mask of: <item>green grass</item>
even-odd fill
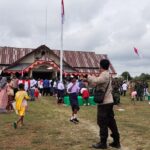
[[[99,135],[99,130],[96,121],[96,106],[82,106],[79,113],[80,123],[76,125],[69,122],[71,111],[70,107],[68,107],[61,105],[57,105],[54,97],[44,97],[39,101],[33,102],[29,102],[29,107],[25,117],[25,126],[21,127],[17,129],[13,129],[12,123],[16,120],[18,116],[14,113],[4,114],[0,114],[0,150],[63,150],[91,150],[91,145],[99,140],[98,133]],[[119,111],[118,112],[118,107],[115,107],[116,118],[121,137],[122,150],[150,150],[150,118],[149,120],[150,112],[150,106],[148,103],[148,101],[138,102],[137,101],[135,105],[131,103],[128,97],[121,97],[121,104],[119,108],[124,108],[126,111]],[[108,138],[108,142],[110,142],[112,138]]]

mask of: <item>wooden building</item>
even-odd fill
[[[31,77],[38,78],[51,78],[58,77],[60,73],[60,50],[52,49],[51,49],[44,45],[42,45],[35,49],[27,48],[2,47],[0,47],[0,70],[1,70],[3,74],[18,74],[27,75]],[[106,54],[97,54],[94,52],[76,51],[72,51],[64,50],[63,53],[63,74],[64,76],[69,75],[79,75],[96,74],[96,76],[99,72],[99,64],[100,60],[104,58],[108,58]],[[111,63],[110,70],[111,75],[116,75],[115,69],[114,68]]]

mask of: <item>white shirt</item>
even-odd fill
[[[73,83],[72,82],[68,84],[67,88],[67,92],[70,93],[78,93],[80,89],[79,85],[76,83],[72,88]],[[71,91],[68,90],[72,87]]]
[[[30,88],[33,89],[34,89],[37,82],[35,79],[31,79],[33,80],[30,80]]]
[[[59,82],[57,88],[59,90],[64,90],[64,84],[61,82]]]
[[[51,87],[52,80],[49,80],[49,87]]]
[[[54,80],[53,87],[57,87],[57,82],[55,81]]]
[[[25,91],[27,91],[29,87],[28,80],[27,82],[25,79],[24,84]]]
[[[23,80],[18,80],[18,85],[21,84],[23,84]]]
[[[125,82],[122,86],[123,90],[126,91],[127,89],[127,84]]]
[[[88,89],[86,88],[82,88],[80,92],[81,94],[86,90]]]
[[[43,87],[43,81],[39,80],[38,83],[38,88],[42,89]]]

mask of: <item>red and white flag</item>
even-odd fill
[[[62,24],[64,23],[64,19],[65,11],[64,6],[64,2],[65,1],[61,0],[61,14],[62,20]]]
[[[134,51],[139,57],[139,54],[138,49],[134,47]]]

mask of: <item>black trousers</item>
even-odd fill
[[[49,93],[49,87],[45,87],[47,88],[43,88],[43,97],[46,93],[46,97]]]
[[[97,124],[99,125],[100,129],[100,140],[101,142],[106,144],[107,143],[108,133],[108,129],[110,129],[112,133],[111,135],[113,138],[115,143],[120,143],[120,137],[117,126],[116,122],[114,117],[113,104],[102,104],[104,105],[100,105],[96,106],[98,107],[97,111],[98,109],[97,116]]]
[[[64,90],[59,90],[58,88],[57,95],[58,99],[58,103],[62,103],[63,102],[64,94]]]
[[[126,96],[126,90],[123,90],[123,96]]]

